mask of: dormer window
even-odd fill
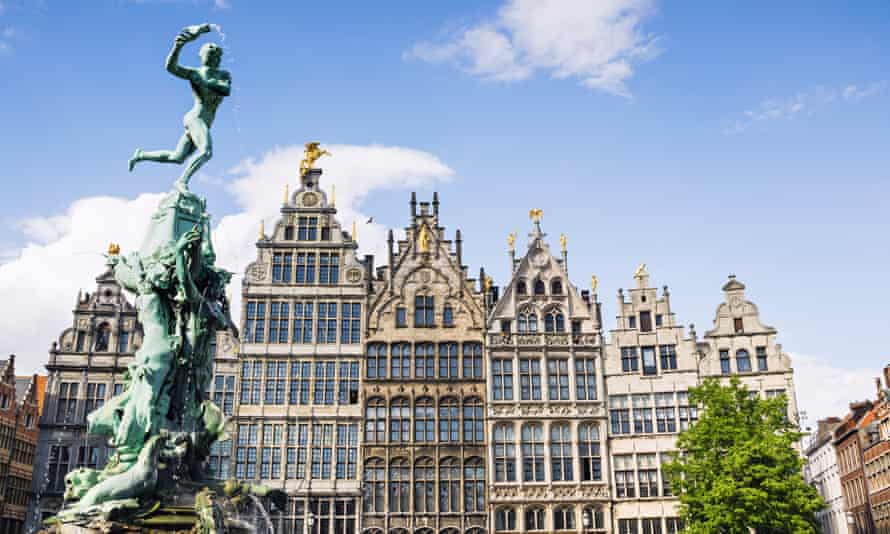
[[[647,311],[641,311],[640,314],[640,332],[648,332],[652,330],[651,312]]]
[[[303,241],[313,241],[317,240],[318,217],[298,217],[298,240]]]
[[[562,293],[562,284],[560,280],[556,279],[551,282],[551,294],[554,295],[561,295]]]
[[[519,314],[518,319],[518,329],[519,333],[537,333],[537,315],[532,311],[526,311]]]
[[[546,291],[545,285],[543,281],[539,279],[534,282],[534,294],[537,295],[544,295]]]
[[[96,339],[94,349],[97,352],[104,352],[108,351],[109,342],[111,329],[108,323],[103,323],[97,328],[96,335]]]
[[[516,291],[518,295],[526,295],[527,293],[527,288],[525,280],[521,280],[517,282],[516,287]]]
[[[734,318],[734,329],[735,333],[743,333],[744,330],[743,325],[743,319],[739,317],[740,318]]]

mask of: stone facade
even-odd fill
[[[635,276],[635,286],[626,293],[619,289],[616,328],[611,331],[606,360],[606,388],[608,392],[610,473],[614,497],[612,532],[677,533],[681,528],[677,503],[660,468],[676,450],[676,440],[679,433],[697,419],[697,408],[688,402],[688,389],[698,383],[701,358],[692,327],[687,332],[672,310],[668,287],[664,285],[660,297],[657,288],[649,286],[649,275],[641,265]]]
[[[511,278],[489,316],[486,353],[489,453],[489,531],[522,531],[607,532],[610,520],[607,460],[603,346],[599,308],[589,291],[580,291],[569,281],[565,241],[560,256],[552,254],[538,219],[534,223],[525,254],[517,260],[511,244]]]
[[[849,530],[847,521],[846,510],[840,479],[836,452],[833,441],[833,432],[840,423],[840,418],[829,418],[818,422],[817,430],[804,452],[806,461],[804,473],[805,481],[815,487],[826,503],[826,508],[816,513],[821,524],[823,534],[848,534]]]
[[[15,377],[15,355],[10,355],[8,359],[0,360],[0,534],[17,534],[22,532],[32,494],[31,490],[38,436],[37,424],[42,402],[42,393],[41,386],[45,384],[45,377],[40,377],[36,374],[30,377]]]
[[[410,205],[411,220],[404,237],[396,242],[391,231],[388,242],[388,264],[377,271],[369,298],[366,352],[361,399],[366,414],[362,450],[364,493],[361,530],[368,533],[483,533],[486,528],[486,438],[484,424],[485,374],[482,351],[486,310],[483,294],[462,263],[462,243],[459,229],[453,241],[446,238],[445,228],[440,225],[438,198],[418,204],[413,194]]]
[[[357,245],[354,236],[342,230],[333,201],[319,186],[321,171],[314,168],[301,179],[301,188],[285,198],[278,220],[267,236],[261,229],[257,247],[257,260],[247,266],[242,289],[242,336],[238,360],[238,400],[235,407],[232,475],[242,480],[254,480],[288,492],[288,509],[274,512],[277,532],[302,534],[309,527],[314,534],[349,533],[356,532],[360,494],[358,450],[362,416],[359,394],[360,369],[363,358],[363,320],[370,265],[356,255]]]
[[[850,411],[834,431],[834,445],[836,452],[841,485],[847,512],[847,517],[851,534],[874,534],[874,522],[869,501],[868,483],[865,475],[863,451],[869,440],[869,426],[874,421],[873,404],[870,400],[851,404]]]

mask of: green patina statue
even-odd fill
[[[240,502],[236,494],[280,499],[281,493],[232,481],[225,483],[205,479],[204,465],[213,443],[225,435],[225,419],[219,408],[207,397],[213,366],[210,344],[220,330],[229,330],[235,339],[239,336],[230,316],[225,290],[232,274],[216,266],[206,202],[186,189],[189,176],[210,156],[209,128],[216,107],[229,90],[229,74],[217,69],[221,50],[213,44],[202,49],[205,67],[194,71],[176,65],[180,46],[209,30],[209,25],[188,27],[179,36],[168,60],[168,70],[191,81],[196,97],[196,107],[185,117],[186,133],[175,153],[137,153],[134,160],[174,161],[197,149],[199,154],[153,214],[141,248],[122,257],[118,246],[110,246],[107,261],[121,287],[136,294],[135,304],[145,337],[126,373],[124,391],[87,416],[88,433],[105,437],[115,452],[103,470],[81,468],[66,474],[65,506],[54,521],[61,531],[113,531],[108,522],[149,530],[161,526],[165,529],[194,528],[202,532],[239,532],[234,519],[228,524],[222,510]]]
[[[167,58],[166,70],[175,76],[189,81],[194,95],[195,103],[193,107],[183,118],[184,132],[175,149],[171,150],[147,151],[137,149],[129,161],[129,170],[132,171],[136,163],[142,161],[151,161],[182,164],[189,155],[197,152],[175,184],[178,191],[185,192],[192,175],[212,157],[212,143],[210,131],[218,107],[224,98],[231,93],[231,77],[228,72],[219,68],[223,49],[212,43],[205,44],[200,50],[202,66],[198,68],[183,67],[179,63],[179,55],[183,46],[211,30],[211,25],[205,24],[186,27],[175,39],[173,47]]]

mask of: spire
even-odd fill
[[[439,204],[438,193],[434,191],[433,195],[433,199],[432,203],[433,209],[433,214],[436,219],[438,219],[439,211]]]
[[[534,225],[532,232],[529,235],[530,239],[530,243],[542,238],[546,235],[542,230],[540,224],[542,218],[544,213],[542,209],[538,208],[534,208],[529,211],[529,216],[532,221]]]
[[[352,240],[357,243],[357,229],[356,222],[357,221],[353,220],[352,225]]]
[[[412,191],[411,196],[410,205],[412,221],[416,214],[416,207],[417,205],[416,194],[417,193]]]

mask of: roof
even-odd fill
[[[24,398],[28,391],[28,388],[32,381],[32,377],[25,377],[17,376],[15,379],[15,394],[16,402],[21,402]]]

